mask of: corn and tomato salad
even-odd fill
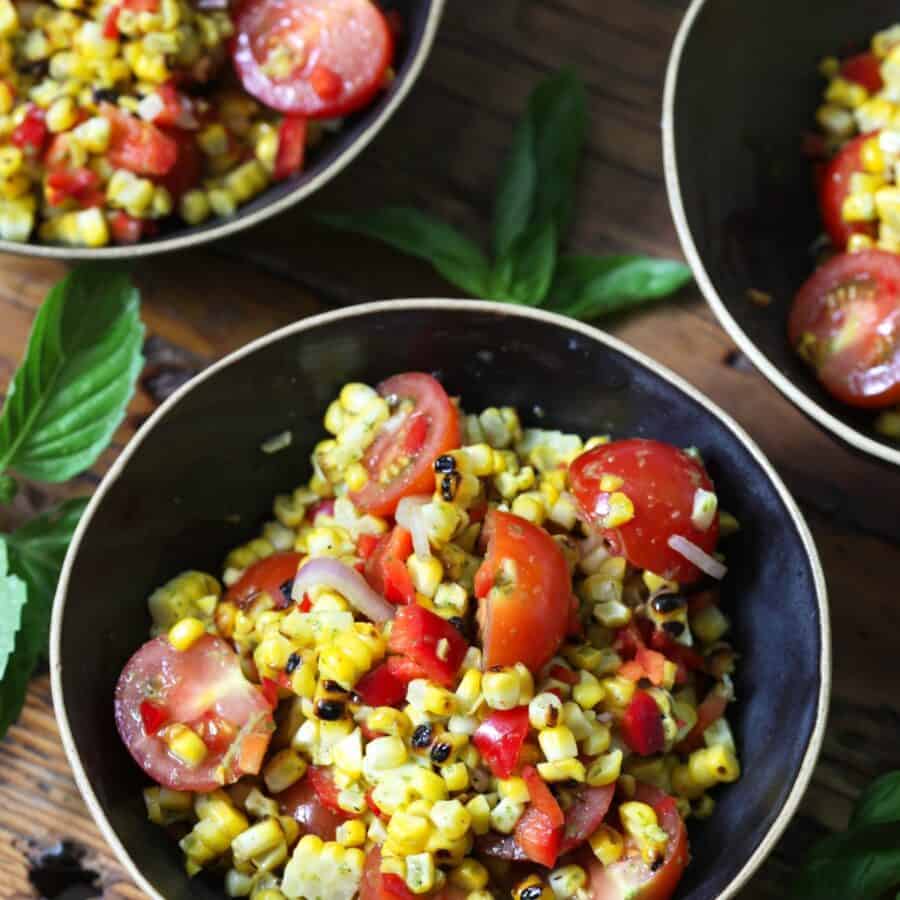
[[[395,32],[401,24],[367,0],[244,0],[230,8],[227,0],[0,0],[0,239],[92,248],[134,243],[172,224],[197,225],[212,217],[228,217],[275,182],[289,178],[303,168],[306,151],[341,124],[342,118],[370,103],[391,78]]]
[[[689,858],[686,819],[707,819],[715,809],[714,789],[741,774],[735,741],[726,717],[736,659],[717,583],[727,572],[717,542],[739,528],[736,519],[718,508],[717,494],[697,451],[646,439],[618,440],[526,427],[511,406],[468,412],[428,373],[404,373],[377,386],[347,383],[323,415],[327,436],[314,447],[310,481],[274,499],[272,516],[255,537],[228,553],[218,574],[186,570],[152,593],[148,600],[152,637],[125,666],[116,691],[115,714],[121,738],[155,784],[144,791],[147,814],[179,841],[189,876],[208,868],[222,875],[226,896],[262,900],[336,900],[427,897],[446,900],[581,900],[673,896]]]

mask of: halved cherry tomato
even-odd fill
[[[394,416],[384,426],[367,452],[363,462],[369,474],[369,481],[361,490],[352,494],[351,498],[359,510],[381,516],[392,515],[402,497],[433,492],[434,486],[433,464],[438,457],[460,446],[459,413],[438,381],[426,373],[406,373],[394,376],[379,385],[378,392],[384,397],[395,397],[400,403],[411,402],[413,408],[400,418]],[[409,451],[409,435],[415,436],[418,450]],[[426,427],[424,440],[421,435],[423,420]]]
[[[834,257],[819,268],[800,289],[793,303],[789,321],[790,341],[811,364],[824,387],[839,400],[860,407],[880,407],[892,405],[900,401],[900,255],[880,250],[870,250]]]
[[[299,171],[303,165],[307,133],[307,118],[300,116],[284,116],[278,129],[278,143],[273,174],[274,180],[282,180]]]
[[[559,855],[563,836],[565,817],[557,801],[534,767],[526,766],[522,773],[530,794],[529,805],[517,824],[515,831],[515,840],[529,859],[549,868],[554,866]]]
[[[273,554],[260,560],[248,567],[239,580],[230,587],[224,597],[225,601],[231,602],[241,608],[246,608],[263,592],[267,593],[272,600],[275,609],[285,609],[292,603],[291,593],[302,555],[291,551],[285,551]]]
[[[661,752],[665,746],[665,736],[662,721],[662,715],[659,707],[651,695],[644,691],[637,690],[625,711],[620,724],[624,741],[632,751],[641,755],[651,755]]]
[[[678,812],[675,801],[663,792],[644,784],[638,783],[635,799],[652,806],[657,815],[660,825],[670,837],[662,863],[653,868],[645,862],[636,848],[629,848],[626,856],[617,862],[605,867],[591,855],[588,867],[591,900],[669,900],[674,894],[689,859],[687,830]]]
[[[387,667],[392,676],[407,685],[415,679],[428,677],[424,669],[412,660],[404,656],[390,656],[386,661]]]
[[[371,0],[243,0],[235,15],[235,36],[230,50],[239,77],[246,91],[273,109],[314,118],[331,118],[344,116],[367,105],[385,84],[385,74],[393,59],[393,39],[383,14]],[[286,62],[290,69],[283,75]]]
[[[667,544],[671,536],[679,534],[710,555],[714,551],[719,533],[718,517],[714,516],[709,526],[701,531],[692,522],[694,500],[697,489],[713,491],[713,485],[702,464],[681,450],[667,443],[643,439],[630,439],[599,446],[579,456],[570,466],[570,477],[575,497],[590,522],[596,525],[617,554],[625,556],[632,565],[684,583],[695,581],[701,576],[700,570]],[[634,518],[612,529],[603,527],[603,520],[608,508],[609,493],[600,489],[603,475],[617,476],[623,483],[618,489],[629,498],[634,508]]]
[[[852,174],[863,171],[861,156],[862,146],[874,134],[867,134],[855,138],[847,143],[833,158],[824,169],[819,184],[819,206],[824,225],[834,247],[839,251],[844,250],[851,235],[857,233],[875,236],[875,223],[848,223],[843,218],[842,212],[844,202],[850,191],[850,182]]]
[[[138,243],[143,233],[143,220],[129,215],[122,210],[118,210],[108,218],[108,222],[113,242],[119,245],[129,245]]]
[[[10,136],[11,142],[16,146],[33,154],[41,153],[49,134],[46,124],[44,111],[34,104],[29,104],[27,111],[22,121],[13,130]]]
[[[473,735],[472,742],[486,764],[497,778],[509,778],[518,767],[522,749],[530,728],[528,710],[528,706],[521,706],[508,710],[494,710],[479,726]]]
[[[394,620],[388,646],[391,652],[401,654],[417,665],[432,680],[448,688],[453,686],[468,645],[454,626],[434,613],[415,603],[400,608]]]
[[[311,766],[308,771],[307,776],[313,788],[320,803],[328,810],[340,818],[345,819],[352,816],[341,808],[338,801],[339,795],[339,790],[328,767]]]
[[[361,534],[358,539],[356,548],[357,554],[363,561],[369,560],[379,543],[379,536],[372,534]]]
[[[110,136],[107,158],[114,167],[125,169],[140,175],[165,175],[173,168],[178,156],[177,143],[152,123],[131,115],[108,103],[101,103],[100,112],[110,123]]]
[[[313,834],[324,840],[335,841],[336,830],[346,819],[346,815],[338,815],[324,806],[321,802],[310,778],[304,777],[280,793],[275,795],[283,814],[293,817],[300,825],[302,834]]]
[[[520,517],[510,513],[490,510],[482,530],[488,541],[485,559],[475,576],[475,593],[479,600],[477,617],[480,624],[485,668],[523,663],[533,672],[539,670],[556,652],[566,633],[572,589],[568,567],[560,547],[545,530]]]
[[[881,74],[881,63],[874,53],[867,52],[852,56],[844,60],[841,65],[841,76],[845,79],[861,85],[871,94],[878,93],[885,86]]]
[[[389,601],[396,604],[412,604],[415,600],[415,590],[411,576],[406,566],[406,561],[413,551],[411,533],[397,525],[392,531],[382,536],[366,561],[364,573],[369,584]]]
[[[55,206],[62,205],[67,199],[73,199],[80,205],[85,205],[84,200],[92,198],[100,184],[100,179],[96,172],[85,167],[69,169],[57,169],[48,173],[46,180],[46,197],[49,204]]]
[[[367,854],[360,885],[359,900],[415,900],[416,896],[408,888],[403,879],[393,873],[381,873],[381,847],[375,846]]]
[[[194,108],[193,100],[187,95],[179,91],[174,81],[170,80],[158,86],[156,92],[163,105],[162,109],[152,120],[155,125],[183,130],[192,130],[200,127]]]
[[[274,727],[270,706],[260,689],[244,678],[237,654],[221,639],[206,634],[185,651],[176,651],[164,636],[146,643],[133,655],[122,671],[115,693],[115,719],[121,738],[138,764],[156,782],[171,789],[207,792],[222,787],[216,773],[224,767],[224,784],[235,783],[243,774],[257,774],[258,768],[243,768],[242,763],[261,762],[260,743],[264,752]],[[166,730],[152,734],[145,732],[142,704],[152,702],[169,722],[185,724],[207,738],[208,754],[198,766],[188,766],[170,753],[164,739]]]
[[[166,174],[153,177],[155,183],[166,188],[176,203],[186,193],[200,183],[203,172],[204,158],[196,139],[196,135],[194,131],[169,126],[159,128],[167,138],[173,141],[176,147],[176,162]]]
[[[358,681],[353,690],[361,699],[365,705],[374,707],[385,706],[395,706],[405,699],[408,681],[397,677],[391,670],[390,666],[386,662],[380,664],[368,672]]]
[[[565,826],[559,851],[560,856],[570,852],[580,846],[594,834],[602,823],[611,805],[615,792],[615,783],[601,787],[580,786],[576,791],[575,800],[566,813]]]

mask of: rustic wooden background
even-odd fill
[[[620,4],[589,0],[451,0],[431,60],[404,107],[366,153],[313,201],[316,208],[357,208],[389,201],[419,203],[475,233],[485,231],[495,171],[525,98],[535,81],[563,64],[576,65],[590,88],[591,129],[572,247],[596,252],[633,250],[680,256],[662,182],[659,126],[663,77],[669,47],[686,4],[683,0],[630,0]],[[607,323],[612,332],[682,374],[730,412],[753,434],[787,481],[807,515],[824,561],[831,594],[836,673],[829,731],[812,787],[786,837],[743,895],[748,900],[783,897],[787,877],[808,844],[827,829],[844,826],[852,799],[868,779],[900,764],[900,698],[885,669],[897,656],[893,635],[900,627],[896,585],[900,475],[860,459],[838,446],[788,405],[736,351],[693,288],[674,301]],[[358,239],[331,234],[306,224],[299,209],[218,246],[141,263],[135,271],[144,295],[148,366],[110,459],[162,397],[194,371],[258,335],[315,311],[372,298],[452,295],[453,291],[425,266]],[[107,849],[77,793],[58,740],[46,676],[33,682],[23,717],[0,745],[0,898],[40,897],[28,876],[35,858],[61,840],[72,839],[86,850],[85,867],[99,874],[104,898],[140,898]],[[64,272],[62,265],[8,257],[0,261],[0,392],[18,362],[34,312],[49,286]],[[28,488],[15,503],[14,519],[48,502],[45,493]],[[104,464],[67,489],[83,494],[95,486]],[[45,879],[43,890],[52,898],[61,890]]]

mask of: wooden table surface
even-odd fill
[[[319,209],[350,209],[390,202],[418,203],[476,234],[486,230],[495,172],[525,98],[536,80],[566,63],[577,67],[590,88],[591,127],[571,248],[602,252],[638,251],[680,256],[663,186],[659,127],[663,76],[669,47],[686,3],[682,0],[630,0],[622,4],[593,0],[450,0],[431,60],[405,105],[366,153],[311,203]],[[675,300],[606,324],[613,333],[677,371],[729,411],[756,438],[793,491],[809,520],[826,569],[832,604],[835,674],[830,726],[814,781],[790,830],[742,896],[751,900],[782,897],[787,877],[806,846],[826,829],[844,826],[853,796],[872,776],[900,765],[900,694],[884,675],[885,660],[895,659],[900,618],[896,601],[900,477],[839,447],[797,412],[738,354],[693,287]],[[136,267],[148,332],[148,366],[126,422],[101,465],[64,490],[84,494],[165,392],[202,366],[272,328],[335,305],[382,297],[454,295],[426,266],[359,239],[332,234],[307,224],[298,209],[223,244],[179,255],[155,258]],[[85,867],[99,874],[103,898],[141,897],[110,854],[77,793],[58,739],[46,675],[33,680],[23,717],[0,745],[0,898],[38,897],[28,875],[34,858],[60,840],[72,840],[86,850]],[[56,263],[0,258],[0,391],[18,363],[33,314],[47,289],[65,270]],[[12,521],[47,502],[45,493],[29,487],[16,501]]]

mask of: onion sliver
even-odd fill
[[[717,559],[708,554],[695,544],[684,537],[676,534],[669,537],[668,544],[671,548],[712,578],[721,580],[727,572],[727,567]]]
[[[417,495],[419,496],[404,497],[399,503],[395,515],[397,523],[410,532],[415,554],[421,559],[430,558],[431,553],[422,507],[432,499],[427,495]]]
[[[358,611],[375,623],[382,623],[394,617],[396,608],[386,600],[371,587],[359,572],[336,559],[328,558],[315,558],[301,567],[294,581],[291,597],[298,603],[312,586],[325,586],[338,592]]]

